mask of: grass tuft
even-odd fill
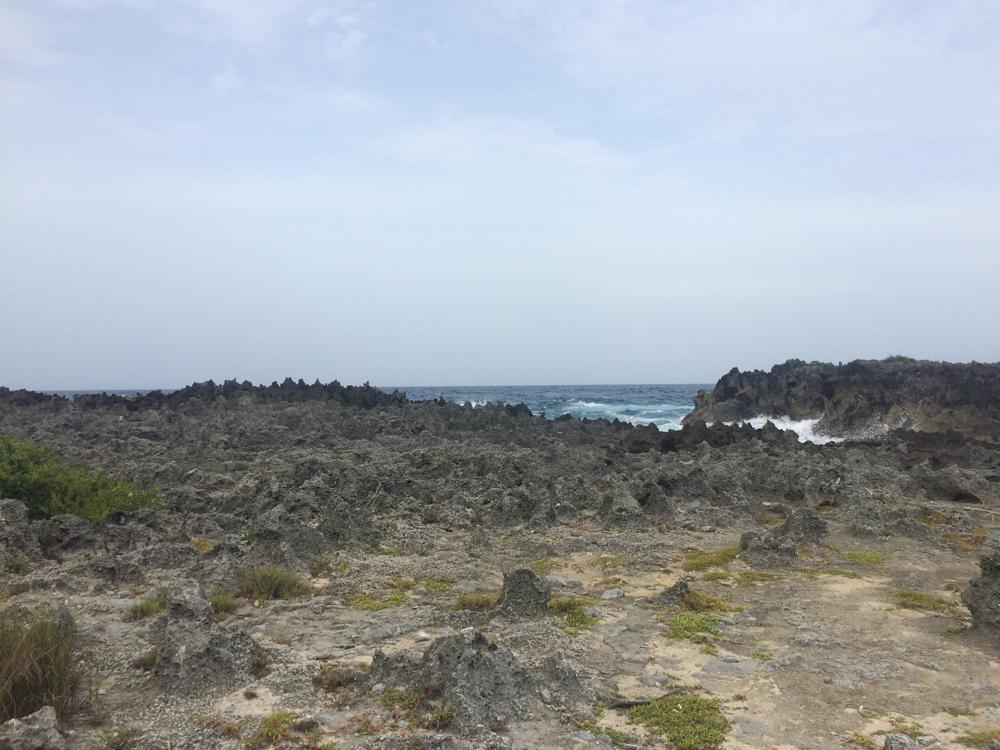
[[[843,553],[843,557],[850,562],[858,564],[862,564],[880,566],[884,564],[886,560],[885,556],[880,553],[872,551],[848,551]]]
[[[495,609],[499,598],[496,593],[484,592],[458,594],[451,608],[455,610],[466,610],[482,612],[487,612]]]
[[[248,569],[241,572],[237,582],[237,594],[253,601],[262,601],[280,599],[290,599],[303,595],[307,592],[308,587],[295,572],[276,565],[266,565]]]
[[[718,701],[689,694],[668,696],[629,709],[628,717],[631,722],[645,726],[650,732],[665,736],[671,748],[678,750],[715,750],[721,746],[731,725],[722,713]]]
[[[222,589],[216,588],[209,597],[209,601],[215,619],[220,621],[225,619],[231,614],[239,608],[240,604],[236,597],[230,592]]]
[[[294,713],[290,711],[277,711],[262,719],[256,730],[246,741],[247,746],[251,748],[257,748],[277,745],[283,742],[290,733],[294,719]]]
[[[723,568],[739,555],[739,547],[727,547],[718,549],[706,551],[695,549],[685,550],[682,565],[684,571],[703,571],[713,567]]]
[[[454,582],[446,579],[426,578],[421,581],[425,589],[430,592],[435,592],[446,591],[450,589],[454,586]]]
[[[943,612],[951,610],[954,604],[937,596],[910,589],[893,589],[892,594],[898,606],[902,608],[924,611]]]
[[[123,622],[129,623],[143,620],[160,613],[166,609],[166,604],[165,599],[161,596],[151,596],[144,598],[136,604],[131,606],[125,613],[123,617]]]
[[[102,522],[112,513],[156,505],[160,499],[158,493],[102,472],[93,472],[63,463],[56,452],[27,441],[0,436],[0,497],[16,498],[25,504],[33,518],[45,518],[60,514],[73,514],[96,523]]]
[[[854,571],[838,567],[824,567],[815,569],[808,570],[803,573],[807,578],[816,579],[821,576],[837,576],[850,579],[861,579],[860,574]]]
[[[365,593],[356,593],[346,598],[346,603],[354,608],[369,611],[377,611],[400,605],[407,601],[407,597],[403,594],[390,594],[381,598],[377,598]]]
[[[785,577],[776,573],[753,570],[741,571],[736,578],[736,585],[745,588],[754,586],[758,582],[782,580]]]
[[[725,599],[717,597],[689,588],[684,594],[682,602],[683,608],[691,611],[709,614],[721,614],[743,611],[743,606],[734,604]]]
[[[22,615],[8,609],[0,611],[0,723],[30,714],[49,704],[63,721],[74,713],[78,705],[78,692],[83,678],[75,657],[75,634],[71,621],[61,619],[57,614],[36,614]]]

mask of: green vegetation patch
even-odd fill
[[[257,748],[277,745],[283,742],[290,734],[295,717],[293,711],[277,711],[262,719],[256,730],[246,741],[246,745],[251,748]]]
[[[953,706],[944,708],[943,710],[954,717],[973,716],[977,713],[975,711],[964,707],[957,707]]]
[[[597,601],[591,598],[568,596],[563,595],[551,597],[548,604],[549,612],[562,618],[568,631],[574,634],[581,629],[589,628],[598,622],[600,618],[587,614],[587,609],[596,605]]]
[[[593,721],[578,721],[574,723],[576,727],[597,736],[607,737],[615,748],[623,748],[629,738],[627,735],[614,729],[602,726]]]
[[[454,585],[453,581],[445,579],[429,578],[424,578],[421,582],[425,589],[430,592],[438,592],[450,590]]]
[[[851,744],[866,750],[876,750],[876,741],[871,737],[860,732],[853,734],[849,741]]]
[[[684,552],[682,564],[683,570],[688,572],[695,571],[703,571],[713,567],[722,568],[726,566],[737,557],[740,551],[739,547],[728,547],[705,551],[694,549],[689,549]]]
[[[952,603],[940,597],[911,589],[897,589],[892,589],[892,594],[898,606],[903,608],[923,611],[942,612],[950,611],[953,607]]]
[[[350,596],[345,600],[347,604],[357,609],[372,611],[377,611],[401,605],[407,601],[407,597],[403,594],[390,594],[379,598],[363,593],[357,593]]]
[[[685,639],[695,643],[706,644],[721,636],[722,632],[715,617],[707,614],[683,610],[659,618],[667,627],[666,633],[668,637],[676,639]]]
[[[498,594],[490,592],[477,592],[469,593],[459,594],[452,605],[451,609],[460,610],[466,610],[482,612],[487,612],[495,609],[498,601]]]
[[[726,599],[710,595],[694,589],[689,589],[683,594],[682,607],[690,611],[711,614],[722,614],[743,611],[743,606],[732,603]]]
[[[125,613],[122,620],[127,623],[139,621],[163,612],[166,608],[166,604],[165,599],[161,596],[157,595],[144,598],[136,604],[131,606]]]
[[[0,436],[0,496],[18,499],[26,505],[31,516],[37,519],[62,514],[73,514],[96,523],[102,522],[112,513],[156,505],[160,500],[158,492],[146,489],[103,472],[95,472],[63,463],[55,451],[29,442]]]
[[[247,569],[240,573],[237,583],[237,593],[251,601],[262,601],[280,599],[290,599],[303,595],[308,591],[308,587],[300,577],[294,572],[277,565],[265,565],[258,567]]]
[[[886,560],[885,556],[879,552],[869,551],[848,551],[843,553],[843,558],[853,563],[880,566],[884,564]]]
[[[211,606],[214,617],[220,621],[225,619],[231,614],[239,608],[240,604],[238,599],[230,592],[222,589],[216,588],[209,597],[209,602]]]
[[[1000,729],[991,729],[983,731],[967,733],[962,735],[955,740],[966,747],[977,748],[987,748],[992,741],[1000,741]]]
[[[701,576],[701,580],[705,582],[711,582],[732,579],[732,574],[726,570],[711,570],[706,572]]]
[[[645,726],[650,732],[664,736],[671,747],[677,750],[715,750],[721,746],[731,725],[721,711],[718,701],[689,694],[662,697],[647,704],[629,708],[628,717],[631,722]]]
[[[78,705],[78,692],[83,678],[75,657],[75,634],[71,621],[61,619],[55,614],[21,614],[8,609],[0,611],[0,723],[31,714],[47,705],[53,706],[59,718],[63,721],[74,713]]]

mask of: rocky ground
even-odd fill
[[[666,437],[652,429],[570,419],[547,421],[513,407],[470,407],[291,384],[258,390],[232,384],[134,404],[110,398],[74,403],[22,393],[0,393],[0,432],[55,447],[63,458],[162,489],[161,507],[114,516],[100,526],[69,516],[29,521],[17,500],[0,502],[0,577],[7,606],[31,610],[64,606],[75,623],[89,680],[84,709],[57,733],[48,715],[0,729],[0,737],[49,734],[41,747],[93,748],[481,748],[720,747],[730,748],[987,747],[1000,722],[1000,453],[994,444],[943,434],[895,432],[880,442],[803,445],[787,432],[694,425]],[[678,716],[692,695],[720,737],[667,733],[643,712],[658,706]],[[277,600],[240,591],[246,572],[277,565],[302,581]]]

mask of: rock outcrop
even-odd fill
[[[981,576],[971,580],[969,586],[962,594],[962,600],[970,611],[974,626],[1000,630],[1000,552],[996,552],[980,559]]]
[[[786,563],[795,557],[799,548],[805,544],[819,543],[828,532],[827,524],[811,508],[801,508],[796,510],[778,527],[747,532],[741,536],[741,556],[760,567],[773,567]]]
[[[0,726],[0,750],[63,750],[67,747],[66,742],[58,727],[56,714],[52,706],[45,706],[34,713],[20,719],[12,719]]]
[[[729,422],[759,417],[787,417],[793,420],[818,419],[817,429],[828,434],[852,437],[868,437],[882,435],[894,428],[933,432],[956,430],[968,438],[994,442],[1000,441],[1000,364],[959,364],[913,360],[901,356],[882,360],[859,360],[839,365],[790,359],[766,372],[758,370],[743,373],[735,367],[719,380],[711,392],[699,392],[694,398],[696,409],[684,419],[687,425],[700,421]]]
[[[515,617],[528,617],[539,616],[548,614],[548,603],[551,593],[551,586],[544,580],[540,578],[530,569],[518,569],[509,573],[505,573],[502,591],[497,604],[497,611],[505,615]]]

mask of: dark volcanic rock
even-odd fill
[[[971,612],[974,626],[991,628],[1000,630],[1000,552],[995,552],[991,555],[980,558],[981,576],[971,580],[969,586],[962,594],[962,599]]]
[[[835,435],[881,435],[893,428],[935,432],[957,430],[966,437],[995,442],[1000,441],[1000,364],[956,364],[895,357],[880,361],[859,360],[843,365],[793,360],[775,366],[769,371],[742,372],[735,368],[720,379],[710,393],[700,392],[695,397],[695,410],[685,418],[685,423],[693,425],[699,421],[735,421],[757,416],[786,416],[794,420],[819,419],[819,429]]]
[[[682,579],[673,585],[665,589],[657,595],[648,599],[650,603],[662,606],[673,607],[680,605],[682,603],[689,588],[689,583],[687,579]]]
[[[497,605],[497,610],[503,614],[516,617],[527,617],[544,615],[548,614],[548,603],[551,593],[551,586],[529,569],[517,569],[510,573],[505,573],[502,592]]]
[[[802,508],[795,511],[779,526],[774,528],[747,532],[742,535],[740,544],[742,555],[756,565],[766,567],[779,565],[795,557],[797,549],[803,544],[818,543],[828,532],[827,523],[809,508]]]

